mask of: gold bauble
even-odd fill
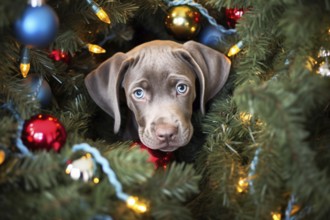
[[[187,40],[191,39],[195,36],[196,36],[200,28],[201,15],[199,11],[196,9],[192,7],[185,5],[181,5],[179,6],[175,6],[170,8],[166,17],[165,22],[165,26],[166,28],[176,39],[181,40]]]

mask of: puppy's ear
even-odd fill
[[[114,55],[110,58],[102,63],[99,67],[87,75],[85,79],[85,84],[90,95],[97,105],[106,112],[114,118],[114,132],[116,133],[120,130],[121,119],[119,105],[119,89],[123,76],[127,69],[127,55],[119,52]]]
[[[200,84],[200,107],[203,114],[205,113],[205,103],[215,96],[221,89],[224,85],[228,77],[230,69],[231,63],[229,59],[223,54],[217,51],[199,43],[193,41],[189,41],[183,44],[183,48],[189,53],[189,61],[195,70]]]

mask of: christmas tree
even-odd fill
[[[230,1],[210,0],[191,1],[149,0],[124,0],[120,1],[86,0],[54,0],[42,1],[2,0],[0,4],[0,107],[0,195],[1,219],[237,219],[326,219],[330,214],[329,131],[330,72],[328,60],[330,53],[330,2],[326,0],[256,1],[234,0]],[[126,52],[139,45],[152,40],[169,40],[182,43],[192,40],[227,55],[231,61],[230,75],[225,86],[209,104],[205,115],[196,109],[191,120],[196,130],[189,144],[171,153],[153,152],[136,140],[123,141],[119,135],[113,132],[113,119],[96,105],[87,92],[84,82],[85,76],[117,52]],[[183,28],[172,20],[179,17],[190,24]],[[31,137],[31,127],[39,134]],[[170,10],[175,10],[181,15],[174,15]]]

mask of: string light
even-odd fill
[[[30,69],[30,49],[28,47],[24,46],[21,51],[21,52],[20,69],[21,73],[24,78],[26,78]]]
[[[94,44],[87,43],[87,45],[86,45],[89,51],[93,53],[99,54],[101,53],[105,53],[106,51],[105,49],[98,45]]]
[[[5,108],[3,109],[9,110],[14,117],[17,122],[18,126],[17,124],[16,141],[16,146],[21,153],[26,156],[31,156],[31,152],[29,150],[24,144],[21,137],[22,137],[23,126],[25,121],[24,121],[19,113],[16,109],[12,101],[8,101],[10,102],[5,103],[0,106],[0,108]]]
[[[236,189],[238,193],[242,193],[247,191],[249,184],[246,178],[241,178],[243,177],[239,178],[238,185],[237,183]]]
[[[93,177],[93,182],[94,184],[98,184],[100,181],[100,179],[96,177],[94,179]]]
[[[111,22],[109,17],[105,11],[104,11],[102,7],[100,7],[97,3],[92,0],[86,0],[87,2],[91,7],[91,8],[97,17],[102,21],[108,24],[112,23]]]
[[[127,207],[132,209],[133,210],[138,213],[145,213],[147,210],[147,205],[143,202],[139,201],[139,199],[137,197],[131,196],[126,200],[126,203]]]
[[[228,53],[227,56],[230,57],[235,55],[240,52],[240,51],[243,47],[243,41],[239,41],[239,42],[230,48]]]
[[[69,175],[73,180],[77,180],[81,179],[85,182],[92,180],[95,184],[99,183],[99,179],[97,177],[93,177],[94,174],[96,169],[96,165],[93,160],[92,156],[90,153],[86,153],[86,154],[77,159],[73,160],[74,161],[69,160],[67,166],[65,170],[65,173]]]
[[[281,220],[281,216],[282,218],[281,213],[275,212],[271,212],[272,218],[272,220]]]
[[[6,155],[4,150],[0,150],[0,165],[3,164],[4,160],[5,162]]]
[[[252,114],[245,112],[240,112],[239,117],[243,124],[249,124],[252,118]]]
[[[109,181],[113,186],[115,190],[117,198],[125,202],[127,207],[140,214],[144,213],[148,211],[147,204],[146,202],[140,200],[138,197],[132,196],[124,192],[123,193],[122,185],[117,178],[117,177],[110,165],[107,159],[104,158],[97,149],[90,146],[89,144],[85,143],[80,143],[82,144],[77,144],[72,147],[73,152],[81,150],[90,153],[95,161],[97,163],[100,165],[103,171],[107,176]]]

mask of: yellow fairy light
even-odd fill
[[[290,214],[293,215],[297,214],[298,212],[299,210],[300,212],[301,207],[298,205],[293,205],[292,210]]]
[[[95,13],[100,20],[106,23],[110,24],[111,22],[109,17],[105,11],[100,7],[98,11]]]
[[[21,73],[24,78],[26,78],[30,69],[30,49],[25,46],[25,47],[22,48],[21,52],[20,69]]]
[[[251,120],[252,116],[252,114],[245,112],[241,112],[239,115],[240,120],[244,123],[242,124],[249,124]]]
[[[240,52],[240,51],[243,47],[243,41],[239,41],[238,43],[231,47],[227,55],[229,57],[233,56],[234,55],[235,55]]]
[[[249,185],[247,180],[248,179],[244,178],[241,177],[238,182],[237,186],[236,187],[237,192],[242,193],[242,192],[246,192],[248,188]]]
[[[100,179],[96,177],[94,178],[93,179],[93,183],[98,184],[100,180]]]
[[[30,69],[30,63],[20,63],[20,70],[23,77],[26,78]]]
[[[105,49],[97,45],[88,43],[87,45],[88,49],[90,52],[99,54],[100,53],[105,53],[106,51]]]
[[[91,8],[98,18],[102,21],[108,24],[112,23],[111,22],[109,17],[105,11],[104,11],[102,7],[101,7],[96,3],[92,0],[87,0],[87,3],[90,4]]]
[[[272,218],[272,220],[281,220],[281,213],[275,212],[271,212]]]
[[[71,172],[73,166],[74,165],[70,164],[66,167],[65,172],[65,173],[69,175]]]
[[[4,163],[3,162],[5,161],[6,156],[5,151],[1,150],[0,151],[0,165]]]
[[[132,209],[133,210],[138,213],[145,213],[147,210],[147,205],[144,203],[140,201],[139,200],[137,197],[131,196],[126,200],[126,203],[127,207]]]
[[[309,56],[306,61],[305,66],[307,70],[312,71],[313,71],[314,66],[317,65],[318,62],[312,57]]]

